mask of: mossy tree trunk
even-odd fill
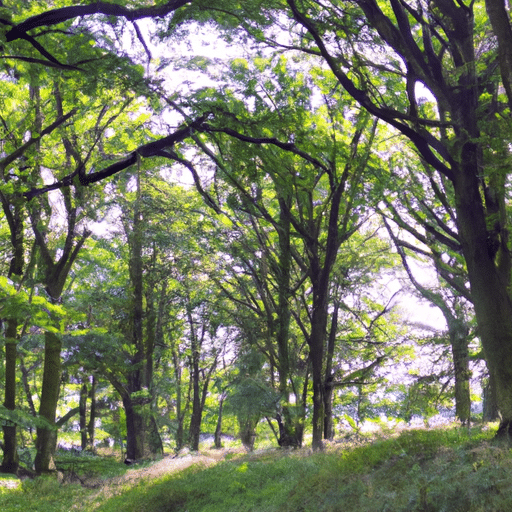
[[[22,277],[25,260],[24,249],[24,231],[25,227],[22,201],[18,198],[10,198],[8,194],[2,193],[0,197],[3,212],[9,228],[12,251],[13,256],[10,263],[8,277],[18,279]],[[5,377],[4,406],[9,410],[14,411],[16,406],[16,380],[17,358],[18,322],[15,318],[7,318],[5,333]],[[13,423],[4,425],[3,430],[4,442],[2,463],[0,470],[9,473],[17,473],[19,461],[17,450],[17,426]]]
[[[87,403],[88,391],[86,382],[83,382],[80,389],[79,404],[79,423],[81,439],[81,447],[82,451],[86,450],[88,442],[87,427]]]
[[[449,327],[450,345],[451,343],[454,372],[454,377],[455,381],[454,390],[456,410],[456,418],[464,425],[469,425],[471,420],[471,405],[470,382],[471,374],[469,366],[469,357],[468,342],[469,330],[465,322],[458,321],[454,323],[450,322]]]
[[[188,443],[191,450],[195,451],[199,451],[199,440],[201,425],[202,413],[200,383],[200,369],[199,364],[201,347],[205,332],[203,327],[203,331],[199,340],[199,335],[196,331],[196,326],[190,310],[187,305],[187,314],[189,323],[191,347],[190,366],[190,376],[192,384],[192,411],[189,428],[189,436]]]
[[[16,370],[17,348],[17,321],[9,318],[5,332],[5,395],[4,406],[9,410],[14,411],[16,403]],[[1,471],[9,473],[16,473],[19,465],[19,459],[17,449],[16,424],[12,423],[6,423],[3,427],[4,442],[3,449],[3,457]]]
[[[337,330],[339,305],[338,301],[335,301],[334,308],[331,317],[331,323],[327,345],[324,384],[324,439],[328,440],[332,440],[334,437],[333,412],[333,395],[334,389],[333,382],[334,378],[333,369],[333,363]]]
[[[136,405],[129,394],[125,393],[122,397],[123,406],[125,411],[126,421],[126,430],[127,434],[126,447],[126,458],[133,461],[144,459],[144,442],[145,424],[143,415],[139,413]]]
[[[36,473],[40,474],[53,470],[53,456],[55,452],[57,439],[57,428],[55,424],[58,399],[59,398],[61,374],[61,340],[55,333],[46,331],[45,336],[45,355],[43,371],[43,378],[40,401],[39,416],[47,421],[47,426],[41,426],[37,428],[37,437],[36,446],[37,452],[34,463]]]
[[[495,387],[491,374],[487,378],[483,379],[482,385],[483,391],[483,422],[491,422],[499,420],[500,417],[499,412],[497,405]]]

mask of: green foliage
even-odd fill
[[[56,427],[50,423],[43,417],[39,416],[35,417],[28,413],[20,409],[12,410],[7,409],[3,404],[0,404],[0,425],[16,425],[25,428],[35,428],[33,427],[48,429],[55,429]]]
[[[62,306],[54,304],[40,296],[33,296],[22,290],[18,290],[7,278],[0,276],[0,316],[3,318],[15,318],[21,322],[30,317],[32,325],[40,327],[48,331],[58,333],[63,331],[63,321],[67,315],[65,310]]]

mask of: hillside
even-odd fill
[[[372,440],[347,440],[329,445],[323,453],[312,453],[306,449],[294,451],[268,450],[247,454],[228,453],[223,460],[216,461],[209,453],[174,459],[169,457],[145,467],[128,470],[123,477],[105,478],[97,488],[89,489],[77,484],[62,484],[53,479],[42,479],[24,482],[18,489],[5,489],[0,495],[0,510],[7,512],[16,510],[35,511],[74,511],[173,512],[225,512],[234,511],[274,512],[301,511],[322,512],[342,510],[346,512],[406,512],[462,511],[467,512],[509,512],[512,508],[512,460],[510,448],[493,444],[491,430],[475,428],[469,432],[465,429],[451,428],[428,430],[408,430],[396,435],[382,436]]]

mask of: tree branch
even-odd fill
[[[162,17],[174,11],[190,2],[190,0],[172,0],[164,4],[131,9],[122,5],[99,1],[86,5],[77,5],[54,9],[45,12],[31,17],[11,29],[6,35],[7,42],[21,38],[25,38],[27,31],[40,27],[58,24],[79,17],[98,14],[117,17],[123,17],[130,21],[151,17]]]
[[[29,200],[53,190],[56,190],[73,184],[77,176],[82,186],[87,186],[105,179],[127,168],[136,163],[139,157],[149,158],[157,156],[175,159],[173,154],[167,152],[165,149],[171,147],[175,144],[184,140],[192,133],[195,128],[199,128],[208,115],[205,115],[197,120],[178,129],[171,135],[143,145],[136,149],[125,158],[99,171],[87,174],[83,165],[79,165],[75,171],[58,181],[46,186],[40,188],[36,188],[24,193],[25,198]],[[4,161],[0,161],[1,166]]]
[[[453,167],[453,160],[442,143],[427,131],[413,129],[403,121],[412,121],[417,124],[423,121],[418,118],[413,119],[408,115],[392,109],[382,108],[377,105],[371,100],[366,91],[359,89],[339,65],[337,59],[331,55],[325,44],[319,31],[312,20],[298,9],[295,0],[286,0],[295,19],[310,33],[319,49],[321,54],[339,82],[352,97],[364,108],[373,115],[389,124],[411,140],[425,161],[449,179],[454,180],[454,171],[438,158],[433,149],[446,161]],[[391,46],[397,52],[402,55],[408,55],[412,61],[416,63],[415,58],[422,56],[414,54],[414,49],[408,48],[400,32],[382,12],[373,0],[359,0],[358,3],[374,26],[376,26],[379,33]],[[425,76],[424,69],[418,69],[417,72],[420,77]],[[430,77],[426,76],[426,80],[431,83]],[[436,88],[434,83],[431,88]]]
[[[47,127],[41,131],[41,133],[31,137],[27,142],[11,153],[2,159],[0,161],[0,174],[3,174],[3,170],[15,160],[23,155],[28,148],[41,140],[43,136],[49,134],[73,116],[75,115],[78,109],[74,108],[68,113],[60,117]]]

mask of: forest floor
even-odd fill
[[[48,477],[22,481],[17,489],[0,489],[0,511],[5,512],[114,512],[337,512],[510,512],[512,508],[512,451],[509,445],[496,444],[493,440],[495,427],[480,425],[470,429],[453,426],[439,428],[384,432],[371,436],[352,436],[327,445],[323,452],[312,453],[310,449],[286,450],[266,447],[247,454],[240,446],[221,450],[206,449],[196,453],[183,453],[125,468],[119,456],[88,457],[82,456],[60,462],[64,477],[62,481]]]
[[[229,449],[221,449],[196,452],[191,452],[185,451],[177,455],[168,455],[161,459],[149,465],[144,465],[141,467],[137,464],[130,468],[122,475],[105,478],[98,476],[80,478],[80,482],[84,487],[93,489],[98,488],[101,495],[106,499],[121,492],[128,487],[132,487],[141,483],[156,480],[161,478],[184,470],[192,466],[196,466],[206,468],[224,460],[228,453],[234,453],[234,451]]]

